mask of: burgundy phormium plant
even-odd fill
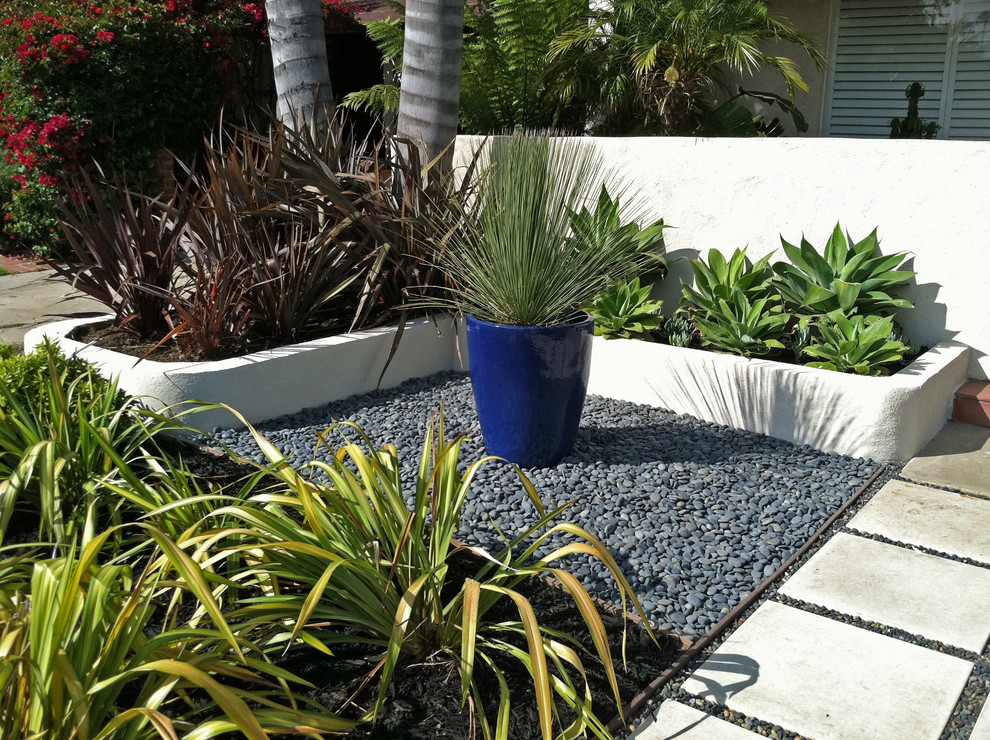
[[[431,268],[425,250],[426,241],[442,239],[449,216],[470,193],[470,175],[456,189],[449,178],[422,172],[415,157],[406,160],[396,142],[388,138],[377,144],[353,139],[345,122],[337,118],[324,133],[293,133],[278,124],[265,135],[230,129],[208,140],[199,170],[179,164],[180,175],[168,198],[132,195],[111,179],[100,184],[84,175],[79,178],[80,204],[64,208],[63,226],[81,268],[69,272],[79,290],[106,304],[114,312],[116,327],[132,331],[153,344],[173,340],[188,359],[213,359],[348,330],[356,330],[404,319],[406,304],[435,290],[442,275]]]

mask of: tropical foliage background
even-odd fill
[[[188,162],[201,153],[203,136],[215,126],[224,105],[226,120],[248,120],[257,127],[261,107],[275,109],[265,3],[240,0],[44,0],[4,2],[0,30],[0,201],[3,205],[4,249],[29,249],[43,254],[67,250],[59,224],[59,209],[75,172],[96,160],[106,172],[126,176],[127,186],[151,195],[170,183],[171,153]],[[751,114],[745,107],[753,98],[726,87],[726,78],[769,69],[781,78],[788,95],[758,94],[761,103],[793,116],[798,129],[803,125],[793,97],[807,86],[792,58],[765,50],[768,41],[783,41],[808,52],[817,65],[824,61],[816,44],[757,0],[630,0],[591,6],[584,0],[483,0],[465,4],[459,121],[461,133],[486,134],[522,130],[551,130],[602,135],[767,134],[780,128]],[[399,108],[405,7],[395,4],[400,19],[369,23],[366,31],[380,50],[386,82],[345,96],[344,105],[393,119]],[[325,32],[362,28],[353,21],[358,8],[340,0],[311,0],[322,5]],[[342,63],[377,67],[375,60],[354,59]]]
[[[460,124],[465,133],[483,134],[522,129],[551,129],[607,135],[680,135],[696,133],[759,134],[751,114],[747,120],[738,117],[739,101],[720,108],[714,101],[737,97],[726,85],[727,73],[744,77],[761,69],[778,73],[789,96],[764,95],[763,99],[790,114],[795,94],[808,88],[794,60],[764,50],[768,41],[785,41],[808,53],[816,65],[824,65],[824,56],[816,42],[757,0],[630,0],[597,6],[574,0],[486,0],[466,5],[465,14],[464,61]],[[369,32],[380,47],[385,64],[397,70],[401,67],[402,21],[388,20],[369,24]],[[398,107],[398,86],[383,84],[348,96],[344,104],[386,112]]]

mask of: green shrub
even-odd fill
[[[595,321],[595,334],[609,338],[627,338],[653,341],[652,331],[662,325],[664,320],[661,311],[662,301],[649,300],[651,285],[641,286],[638,276],[629,282],[617,282],[612,284],[587,307]]]
[[[728,260],[718,249],[710,249],[707,262],[699,258],[690,262],[695,280],[694,285],[684,284],[680,308],[694,320],[721,313],[720,301],[728,300],[734,291],[738,291],[750,302],[769,296],[772,273],[769,267],[769,254],[754,264],[747,258],[745,248],[735,250]]]
[[[247,51],[234,35],[251,17],[228,0],[149,0],[139,3],[128,0],[10,0],[4,3],[0,28],[0,154],[5,161],[7,181],[0,185],[9,218],[4,227],[10,239],[45,253],[58,244],[58,203],[66,194],[66,174],[95,158],[112,171],[126,171],[132,184],[144,182],[156,189],[162,148],[188,153],[197,150],[206,123],[214,121],[221,104],[235,85],[234,72]]]
[[[302,683],[291,674],[274,666],[236,639],[231,631],[178,624],[157,608],[179,589],[168,579],[171,562],[179,563],[184,583],[205,584],[205,573],[189,566],[178,547],[165,545],[165,558],[148,558],[153,564],[136,573],[129,564],[104,563],[112,557],[109,530],[83,548],[54,559],[6,558],[0,564],[0,735],[5,740],[77,740],[81,738],[147,740],[182,737],[207,737],[239,731],[246,738],[268,738],[265,728],[299,724],[326,731],[346,730],[355,723],[340,720],[323,710],[319,714],[296,708],[301,699],[290,690],[289,682]]]
[[[724,351],[745,356],[764,355],[784,347],[781,341],[787,324],[791,318],[774,299],[766,297],[752,300],[737,286],[731,292],[728,299],[719,299],[715,311],[708,313],[705,318],[697,317],[694,322],[700,333],[703,342]]]
[[[814,324],[822,337],[802,350],[802,356],[820,358],[812,362],[806,362],[808,366],[837,371],[856,373],[861,375],[880,376],[889,375],[890,371],[884,364],[899,361],[909,349],[902,343],[892,339],[893,321],[888,317],[854,315],[848,318],[840,311],[833,311],[822,321]]]
[[[148,437],[144,425],[130,414],[135,402],[120,392],[115,381],[101,377],[90,364],[76,357],[65,358],[54,344],[47,344],[28,355],[13,356],[0,361],[0,543],[15,512],[26,507],[40,514],[41,537],[66,544],[79,534],[87,542],[116,510],[116,502],[103,486],[104,479],[114,475],[115,465],[102,443],[110,445],[122,459],[131,459]]]
[[[900,308],[910,308],[914,304],[897,294],[916,272],[899,269],[906,258],[906,254],[880,255],[876,229],[859,243],[844,234],[837,223],[821,254],[803,236],[799,247],[780,239],[789,262],[774,262],[774,286],[792,312],[804,316],[822,316],[838,310],[847,315],[888,315]]]
[[[550,740],[555,722],[562,728],[574,720],[574,738],[586,729],[601,737],[605,726],[593,713],[567,636],[543,629],[529,601],[515,588],[524,578],[541,573],[562,585],[561,598],[573,600],[580,610],[618,702],[619,698],[606,634],[596,607],[582,585],[558,562],[572,554],[599,559],[613,575],[624,606],[628,597],[642,616],[642,610],[612,556],[594,536],[576,525],[557,521],[567,504],[547,513],[531,482],[516,468],[522,486],[539,514],[529,527],[499,551],[466,563],[472,574],[469,578],[455,578],[452,560],[463,555],[453,539],[462,526],[462,510],[478,468],[496,459],[487,456],[465,467],[458,464],[463,438],[446,440],[442,418],[428,429],[411,495],[405,498],[399,453],[392,445],[378,447],[353,423],[337,425],[342,430],[351,427],[364,444],[346,444],[332,454],[330,463],[315,461],[309,466],[329,483],[324,484],[291,468],[282,454],[258,432],[251,433],[271,464],[263,469],[281,478],[281,489],[266,491],[215,512],[231,521],[230,529],[218,529],[211,517],[191,539],[207,538],[217,546],[197,551],[243,593],[226,617],[242,629],[250,627],[250,640],[279,651],[289,650],[299,640],[328,652],[338,642],[363,644],[382,661],[367,676],[378,684],[373,696],[357,700],[374,717],[385,698],[399,662],[445,658],[460,675],[463,699],[472,704],[485,736],[505,737],[509,690],[499,663],[516,662],[533,680],[540,727],[533,732]],[[495,678],[502,688],[498,697],[482,694],[477,677],[482,671]],[[519,619],[492,618],[489,613],[498,602],[512,606]],[[553,541],[553,551],[541,557],[535,552]],[[495,700],[499,709],[495,717],[485,711]],[[320,438],[327,447],[330,429]],[[259,591],[280,597],[257,597]],[[525,648],[512,644],[520,636]],[[559,545],[558,536],[572,541]]]
[[[583,19],[587,11],[586,3],[570,1],[540,4],[530,0],[485,0],[465,5],[463,64],[459,110],[460,128],[467,134],[496,134],[524,130],[559,130],[578,131],[584,128],[587,112],[577,86],[570,85],[572,74],[571,60],[549,60],[551,45],[565,28]],[[383,64],[397,84],[381,84],[346,95],[341,104],[347,107],[368,110],[381,116],[398,111],[405,22],[387,19],[368,23],[367,30],[383,57]],[[396,3],[397,10],[404,14],[404,6]]]
[[[736,249],[728,260],[715,248],[709,251],[707,264],[703,259],[692,260],[691,265],[695,278],[694,286],[684,284],[680,309],[686,313],[700,333],[703,342],[725,351],[746,356],[766,354],[774,350],[783,348],[782,339],[791,315],[783,311],[779,297],[771,289],[772,273],[768,267],[769,255],[753,264],[747,259],[745,249]]]

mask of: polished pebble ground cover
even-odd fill
[[[612,550],[648,614],[658,625],[692,638],[702,635],[804,543],[880,466],[875,462],[826,453],[760,435],[719,426],[652,407],[592,396],[586,402],[578,439],[570,456],[553,468],[526,470],[548,509],[575,500],[563,517],[590,530]],[[298,466],[312,460],[317,441],[316,432],[339,420],[358,421],[376,444],[393,443],[399,448],[406,480],[413,480],[428,420],[443,407],[449,435],[463,432],[474,438],[463,447],[462,461],[469,463],[484,453],[469,380],[466,375],[447,373],[408,382],[395,389],[356,396],[263,423],[258,429]],[[537,515],[511,468],[495,462],[482,468],[464,512],[464,540],[496,550],[503,542],[499,531],[511,536],[533,522]],[[615,601],[618,595],[604,567],[591,559],[575,559],[570,567],[595,595]],[[215,428],[215,440],[243,456],[265,462],[248,431]],[[329,453],[321,447],[316,457],[326,459]]]

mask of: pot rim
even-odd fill
[[[583,318],[558,324],[538,325],[519,325],[505,324],[487,321],[476,317],[470,314],[466,314],[467,322],[471,322],[492,327],[509,330],[516,330],[527,331],[537,329],[549,330],[556,329],[563,329],[573,327],[582,327],[589,323],[593,325],[594,319],[589,312],[581,310],[576,313]]]

